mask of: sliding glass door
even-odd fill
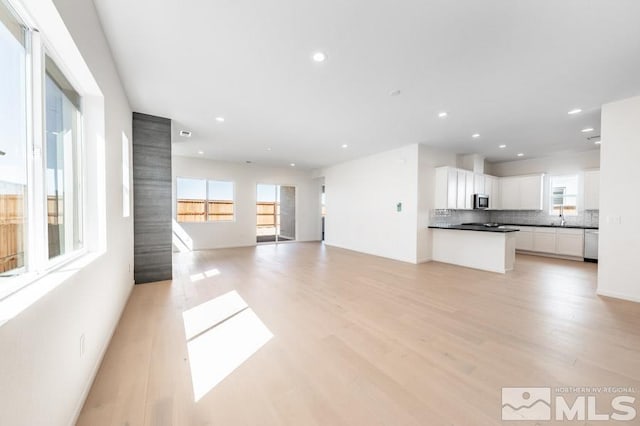
[[[282,185],[268,184],[257,184],[257,199],[256,212],[257,216],[256,239],[257,243],[263,243],[287,241],[292,241],[296,239],[295,224],[295,187]]]

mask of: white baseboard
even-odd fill
[[[640,297],[637,297],[621,293],[598,289],[596,292],[597,295],[602,296],[614,298],[633,302],[640,303]]]
[[[516,252],[518,254],[532,255],[536,256],[554,258],[558,259],[578,261],[583,262],[585,258],[581,257],[569,256],[563,255],[559,255],[551,253],[539,252],[524,250],[517,249]]]
[[[325,246],[334,247],[355,252],[369,255],[387,259],[408,263],[414,264],[418,263],[414,260],[408,260],[403,258],[395,257],[390,256],[366,251],[344,246],[330,242],[324,241]]]
[[[79,401],[77,405],[72,419],[69,426],[75,425],[81,413],[87,398],[92,387],[99,370],[118,325],[126,307],[128,301],[135,285],[135,280],[132,280],[132,283],[122,306],[119,314],[115,323],[112,327],[109,339],[106,342],[100,350],[100,354],[93,368],[89,379],[85,386]]]

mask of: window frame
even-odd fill
[[[184,224],[194,224],[235,223],[236,221],[236,182],[231,179],[220,179],[196,177],[184,176],[176,176],[175,181],[175,219],[177,223]],[[183,221],[179,220],[178,207],[179,200],[178,193],[178,180],[182,179],[205,181],[204,215],[204,221]],[[210,182],[219,182],[230,183],[232,186],[232,199],[233,213],[231,219],[223,220],[209,220],[209,204],[212,200],[209,199],[209,188]]]
[[[80,242],[80,247],[54,257],[48,257],[48,253],[49,243],[47,230],[47,263],[50,268],[55,268],[60,265],[78,257],[85,253],[86,244],[85,231],[87,226],[85,213],[86,209],[85,201],[86,199],[86,162],[84,146],[84,115],[82,114],[83,98],[75,88],[73,90],[78,96],[77,104],[67,96],[64,89],[52,74],[47,71],[47,58],[51,61],[54,67],[62,74],[62,78],[67,79],[67,83],[73,87],[73,84],[69,81],[52,56],[49,49],[45,45],[44,54],[44,67],[42,74],[43,81],[46,79],[47,73],[54,84],[58,86],[64,96],[73,104],[75,108],[74,112],[76,116],[75,131],[78,139],[73,149],[75,151],[71,167],[74,172],[72,178],[75,188],[73,189],[77,192],[72,203],[79,199],[77,207],[74,203],[74,209],[78,209],[79,221],[77,225],[74,221],[74,227],[79,225]],[[48,200],[46,173],[47,163],[46,128],[46,103],[42,116],[44,133],[43,137],[44,144],[43,149],[43,171],[45,183],[42,188],[45,202],[45,210],[48,215],[48,208],[47,204]],[[46,89],[43,92],[43,100],[46,100]]]
[[[6,7],[24,29],[25,45],[25,73],[26,137],[27,141],[26,164],[26,184],[24,234],[25,257],[24,266],[8,271],[6,275],[0,278],[0,301],[5,300],[41,278],[66,265],[88,254],[87,235],[87,160],[85,146],[86,137],[84,123],[83,105],[84,99],[82,92],[76,89],[71,73],[65,72],[65,63],[48,40],[33,25],[28,15],[9,0],[1,1],[2,6]],[[75,125],[78,139],[77,146],[77,157],[73,161],[78,164],[77,171],[79,175],[79,199],[81,247],[49,259],[48,254],[48,230],[46,176],[46,104],[45,77],[47,73],[45,57],[49,57],[79,96],[79,103],[76,107],[78,115]]]
[[[31,192],[31,186],[29,165],[30,131],[30,120],[29,113],[31,109],[29,60],[29,50],[31,33],[28,29],[23,19],[11,3],[0,0],[0,7],[5,8],[7,22],[0,20],[0,25],[4,26],[12,36],[18,38],[11,26],[13,25],[22,29],[22,40],[16,40],[24,47],[24,67],[23,71],[24,85],[24,117],[25,159],[24,169],[25,175],[25,186],[22,205],[23,216],[25,216],[21,238],[23,249],[23,265],[7,271],[0,273],[0,280],[7,284],[22,282],[20,278],[26,275],[29,271],[28,267],[31,256],[29,242],[29,211]],[[4,292],[0,287],[0,300],[3,298]]]
[[[236,221],[236,193],[235,182],[231,180],[210,179],[206,179],[206,191],[207,198],[206,202],[205,211],[206,223],[231,223]],[[209,204],[215,200],[209,200],[209,186],[211,182],[215,182],[230,183],[232,186],[232,203],[233,211],[231,219],[219,220],[210,220],[209,217],[210,216],[209,209]]]
[[[580,177],[579,173],[568,173],[562,174],[549,175],[548,186],[548,192],[547,201],[548,205],[547,212],[549,216],[558,216],[559,213],[554,210],[554,201],[556,197],[554,191],[554,187],[553,182],[555,178],[575,179],[575,193],[564,193],[561,195],[562,199],[562,215],[570,217],[574,217],[579,215],[580,201]],[[575,209],[565,210],[568,206],[564,203],[567,198],[575,198]]]

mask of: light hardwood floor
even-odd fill
[[[640,304],[595,296],[597,265],[518,254],[516,271],[503,275],[436,263],[413,265],[326,246],[318,243],[297,243],[185,253],[174,256],[174,281],[135,286],[81,414],[79,425],[486,425],[501,424],[501,386],[633,386],[640,389]],[[183,319],[183,312],[235,290],[274,337],[195,403],[189,354]],[[201,330],[201,336],[240,319],[245,310],[216,327]],[[238,333],[228,347],[242,346],[242,339],[251,338]]]

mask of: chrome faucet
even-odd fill
[[[560,226],[563,227],[566,225],[566,221],[564,215],[564,207],[562,204],[560,207],[560,213],[559,217],[561,218]]]

